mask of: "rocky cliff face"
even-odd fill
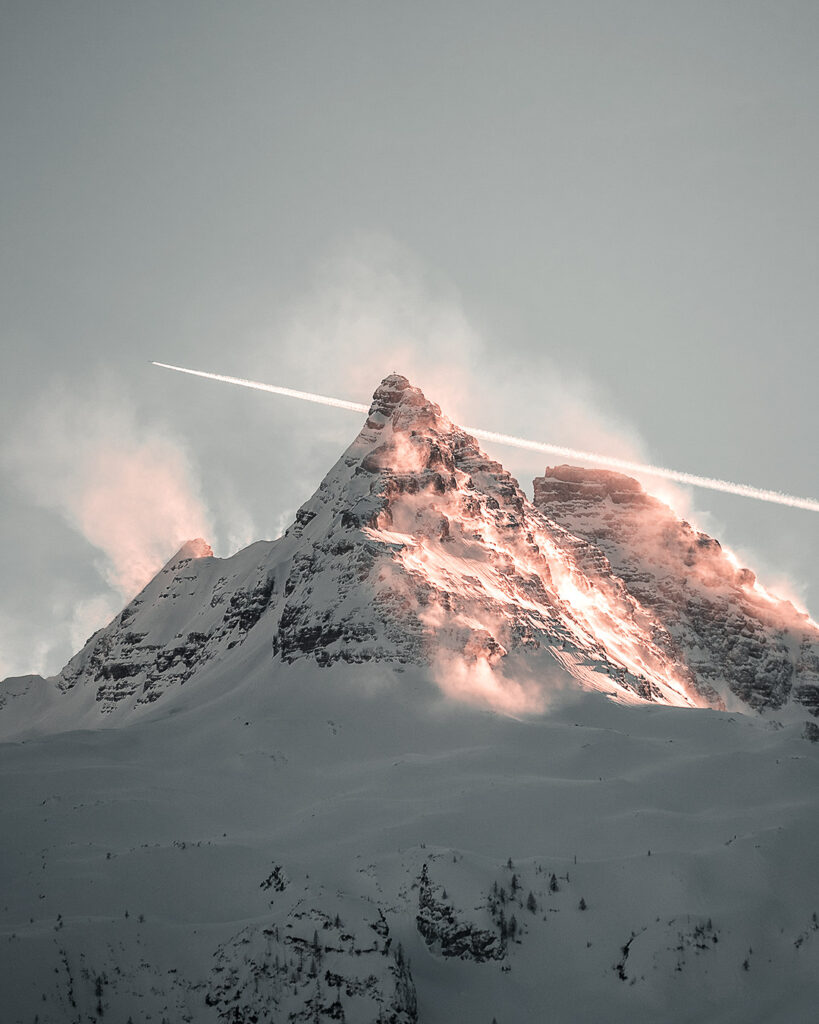
[[[63,693],[78,687],[92,687],[100,710],[107,713],[122,703],[134,707],[156,701],[170,687],[183,685],[200,666],[242,644],[267,608],[276,582],[275,543],[257,542],[230,559],[217,559],[204,539],[189,540],[118,617],[91,637],[55,679]]]
[[[637,480],[609,471],[562,466],[547,469],[544,476],[534,481],[534,501],[541,512],[590,544],[588,550],[579,552],[580,559],[605,557],[630,594],[656,619],[673,641],[668,653],[693,673],[701,689],[713,688],[726,700],[737,698],[754,709],[779,709],[791,699],[805,706],[814,715],[819,714],[819,630],[807,615],[762,587],[751,570],[742,567],[716,540],[693,529],[662,502],[646,493]]]
[[[471,436],[451,423],[440,409],[404,378],[393,374],[379,386],[363,430],[312,498],[299,512],[288,538],[304,542],[294,556],[285,587],[275,646],[284,661],[311,656],[320,662],[378,660],[434,664],[443,687],[456,695],[482,679],[488,702],[524,710],[537,708],[543,677],[567,673],[586,683],[680,705],[703,702],[689,674],[679,671],[665,650],[670,643],[611,572],[607,560],[540,514],[501,465],[489,459]]]

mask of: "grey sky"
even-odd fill
[[[0,611],[0,673],[59,668],[78,637],[125,601],[113,549],[176,547],[178,519],[202,521],[219,553],[279,530],[359,428],[356,418],[151,368],[150,358],[365,401],[384,373],[405,371],[456,417],[493,429],[569,445],[635,453],[676,468],[811,496],[819,494],[817,451],[819,152],[819,7],[814,3],[249,3],[21,3],[0,4],[0,96],[2,236],[2,547],[5,569]],[[766,581],[789,577],[816,614],[819,544],[817,515],[699,491],[691,509],[696,521],[745,554]],[[174,473],[178,484],[173,516],[133,498],[142,477],[118,475],[135,463],[160,499]],[[500,447],[494,452],[527,486],[540,461]]]

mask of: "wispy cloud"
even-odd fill
[[[3,446],[2,463],[32,501],[57,513],[99,552],[98,568],[105,582],[125,598],[133,597],[186,539],[211,533],[212,520],[199,488],[196,473],[184,446],[158,424],[141,422],[125,391],[111,382],[75,388],[65,384],[50,386],[41,401],[24,416]]]

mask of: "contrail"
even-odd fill
[[[357,412],[369,412],[369,406],[334,398],[229,376],[205,372],[153,361],[153,365],[201,377],[238,385],[285,396]]]
[[[819,499],[804,498],[770,490],[651,465],[624,460],[601,454],[526,439],[473,427],[465,426],[464,430],[479,439],[522,449],[557,455],[665,479],[693,486],[811,511],[819,511]],[[197,376],[360,413],[369,411],[368,405],[235,377],[190,369],[154,361],[153,365]]]
[[[469,427],[462,428],[481,439],[520,448],[544,452],[592,462],[598,464],[667,479],[694,486],[813,511],[819,511],[819,499],[803,498],[776,491],[764,489],[714,478],[710,478],[662,467],[619,459],[597,453],[587,452],[565,447],[543,443]]]

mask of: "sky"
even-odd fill
[[[819,8],[814,2],[506,2],[157,2],[0,0],[0,230],[1,234],[0,547],[0,675],[55,671],[191,536],[205,536],[219,556],[281,533],[361,426],[355,415],[159,370],[151,359],[366,402],[386,373],[403,372],[458,422],[812,497],[819,495],[817,371],[819,322]],[[686,517],[727,544],[770,586],[819,612],[819,516],[720,493],[658,488]],[[541,455],[486,446],[528,489],[545,464]]]

